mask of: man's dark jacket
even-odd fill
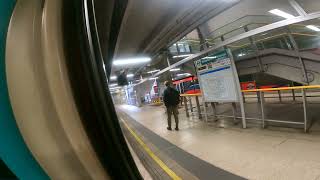
[[[177,106],[179,103],[180,97],[179,92],[175,89],[171,87],[167,87],[164,91],[163,96],[163,100],[166,107],[173,106]]]

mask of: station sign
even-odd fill
[[[228,56],[226,51],[223,51],[213,54],[195,61],[194,63],[197,73],[199,81],[200,86],[204,97],[204,101],[209,102],[239,102],[237,90],[236,81],[235,73],[233,72],[235,68],[232,67],[231,59]]]

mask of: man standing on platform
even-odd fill
[[[179,125],[178,112],[178,105],[180,101],[180,97],[179,92],[175,89],[171,87],[171,83],[169,81],[165,81],[165,83],[166,89],[164,90],[163,99],[165,105],[167,110],[168,125],[167,129],[170,130],[172,130],[171,125],[171,115],[173,114],[175,121],[176,126],[175,130],[179,131],[178,123]]]

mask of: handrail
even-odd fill
[[[282,34],[277,34],[272,36],[260,39],[255,41],[257,43],[268,41],[281,37],[289,35],[286,33],[280,33]],[[238,45],[227,45],[227,47],[238,48],[238,49],[243,48],[248,46],[252,46],[251,45],[250,43],[246,43],[244,44],[236,46]],[[307,36],[312,37],[320,37],[319,35],[316,35],[304,33],[290,33],[293,35]]]
[[[242,90],[242,92],[257,92],[272,91],[286,90],[290,90],[305,89],[320,89],[320,85],[312,85],[310,86],[302,86],[288,87],[272,88],[257,89],[247,90]]]
[[[247,90],[243,90],[240,92],[256,92],[273,91],[289,90],[306,89],[320,89],[320,85],[313,85],[309,86],[302,86],[288,87],[272,88],[257,89]],[[202,96],[202,93],[196,93],[194,94],[180,94],[181,97],[185,97],[198,96]]]
[[[197,93],[193,94],[180,94],[181,97],[185,97],[196,96],[202,96],[202,94],[200,93]]]
[[[248,23],[243,25],[239,27],[223,33],[224,34],[220,34],[217,36],[212,38],[212,36],[213,32],[215,32],[221,28],[219,28],[217,29],[211,32],[209,36],[208,34],[208,38],[206,38],[206,40],[207,42],[212,41],[221,37],[221,36],[225,36],[225,35],[233,32],[237,30],[242,29],[244,26],[255,25],[253,24],[260,25],[258,24],[262,25],[260,24],[264,25],[268,25],[269,23],[252,22],[251,22]],[[301,24],[293,24],[289,26],[296,26],[305,27],[305,25]],[[249,16],[245,16],[242,18],[251,16],[250,14]],[[240,19],[242,19],[241,17]]]
[[[246,15],[244,16],[239,18],[220,27],[210,32],[209,33],[208,35],[210,36],[211,35],[215,32],[224,28],[243,19],[250,17],[264,17],[271,18],[271,19],[275,17],[268,15]]]

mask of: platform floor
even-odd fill
[[[163,107],[157,107],[145,106],[140,108],[128,105],[121,105],[117,108],[124,112],[135,121],[154,133],[185,151],[214,166],[236,175],[250,179],[268,179],[313,180],[320,179],[320,129],[319,121],[314,120],[310,133],[306,134],[300,129],[289,128],[271,127],[263,129],[256,125],[249,125],[247,129],[241,129],[240,124],[234,125],[230,119],[221,119],[215,123],[206,123],[200,120],[195,116],[187,118],[181,107],[179,116],[180,120],[180,131],[168,131],[166,128],[166,115]],[[283,108],[271,108],[273,112],[280,111],[294,117],[295,111],[287,111]],[[316,105],[313,110],[316,111]]]

